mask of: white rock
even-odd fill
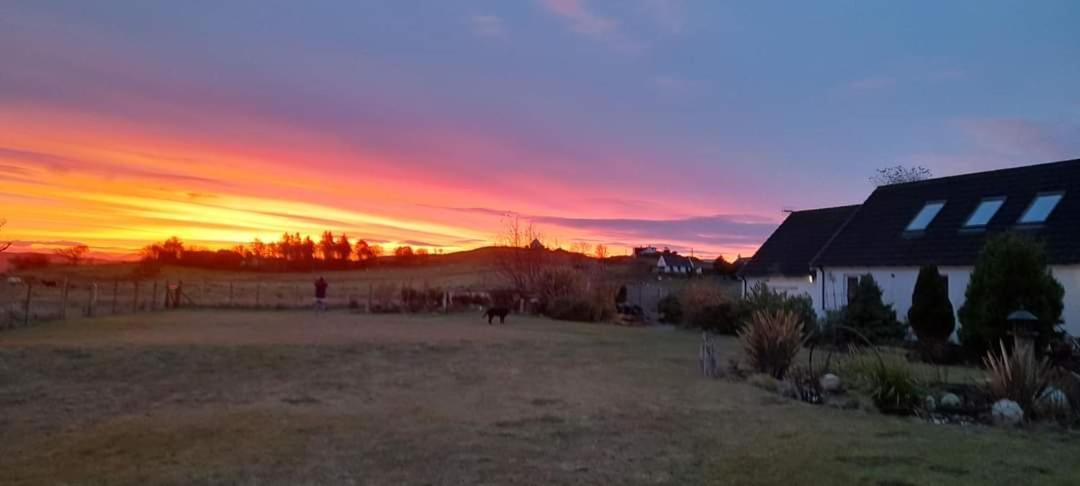
[[[1014,401],[1003,399],[994,403],[992,407],[992,419],[995,425],[1003,425],[1016,426],[1023,422],[1024,412],[1019,404]]]
[[[823,391],[833,393],[840,391],[841,387],[841,380],[836,374],[828,373],[820,378],[820,386]]]
[[[927,395],[925,398],[925,406],[926,410],[932,412],[936,410],[937,404],[936,400],[933,395]]]
[[[1069,402],[1065,393],[1061,390],[1055,387],[1047,387],[1039,396],[1037,402],[1038,408],[1045,413],[1053,414],[1065,412],[1069,410]]]
[[[957,395],[953,393],[945,393],[941,398],[940,403],[940,407],[947,409],[956,409],[961,407],[962,403],[961,398]]]

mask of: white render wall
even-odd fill
[[[824,287],[824,300],[820,292],[812,295],[815,300],[815,307],[822,311],[839,309],[846,304],[847,288],[847,277],[851,276],[855,277],[870,273],[883,291],[883,299],[886,304],[892,304],[900,320],[905,321],[911,302],[912,295],[919,271],[918,267],[832,267],[825,269],[825,276],[820,280]],[[1052,272],[1065,288],[1065,308],[1062,317],[1066,324],[1065,328],[1071,335],[1080,336],[1080,264],[1067,266],[1051,266]],[[948,276],[949,298],[956,312],[963,305],[972,267],[968,266],[948,266],[939,268],[939,272]],[[957,317],[958,328],[960,323]]]

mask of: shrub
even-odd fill
[[[803,340],[803,325],[795,313],[788,311],[780,311],[772,312],[758,311],[738,334],[750,365],[756,371],[768,374],[777,379],[783,379],[802,346]]]
[[[817,330],[817,317],[811,297],[807,294],[794,296],[769,288],[763,281],[752,287],[738,305],[736,311],[738,317],[737,322],[745,322],[751,319],[754,313],[760,311],[770,312],[787,311],[795,313],[803,324],[805,333],[809,334]]]
[[[38,253],[26,253],[28,254],[16,255],[9,258],[9,264],[17,271],[24,271],[48,267],[51,263],[49,258],[47,255]]]
[[[673,294],[670,294],[659,300],[658,305],[658,312],[660,315],[660,321],[665,323],[678,324],[682,322],[683,316],[682,306],[677,296]]]
[[[839,374],[850,380],[854,387],[867,393],[879,410],[884,413],[903,415],[911,414],[921,403],[921,387],[910,366],[902,360],[865,352],[852,353],[850,358],[841,362]]]
[[[546,313],[549,317],[560,320],[588,322],[601,322],[611,319],[615,314],[615,309],[613,297],[614,293],[605,288],[600,288],[586,295],[565,295],[554,298],[547,306]]]
[[[691,326],[724,334],[735,334],[739,326],[734,304],[719,286],[703,282],[695,282],[684,289],[679,298],[685,323]]]
[[[541,306],[546,308],[547,305],[557,299],[575,295],[579,296],[585,293],[587,288],[587,280],[584,273],[569,266],[546,267],[540,271],[531,290],[540,300]]]
[[[1011,233],[1004,233],[989,240],[983,248],[976,262],[966,293],[966,299],[958,314],[962,325],[959,332],[960,341],[968,351],[977,355],[983,355],[998,343],[1003,341],[1007,342],[1011,329],[1006,316],[1019,309],[1025,309],[1039,318],[1037,349],[1044,349],[1054,333],[1054,328],[1060,321],[1063,309],[1064,288],[1052,275],[1047,265],[1043,248],[1031,239]]]
[[[920,396],[918,384],[910,368],[906,364],[900,363],[877,365],[870,377],[870,397],[881,412],[891,414],[906,415],[910,414],[920,402]]]
[[[859,278],[858,285],[851,292],[848,305],[843,310],[845,324],[861,333],[873,343],[879,343],[900,340],[904,335],[904,326],[897,320],[895,311],[891,305],[884,305],[882,298],[882,291],[870,273]]]
[[[925,357],[932,358],[932,361],[938,361],[944,351],[945,345],[955,328],[954,310],[948,296],[948,290],[945,278],[940,275],[936,266],[929,265],[921,268],[913,291],[911,307],[908,312],[908,321],[918,340]]]
[[[1029,346],[1021,346],[1009,354],[1003,342],[999,342],[1001,355],[989,351],[983,360],[989,372],[989,392],[996,399],[1007,399],[1016,402],[1027,414],[1034,411],[1034,405],[1039,395],[1047,385],[1048,380],[1049,366],[1046,360],[1037,358],[1033,349]]]

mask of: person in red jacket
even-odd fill
[[[322,276],[314,282],[315,290],[315,306],[316,310],[321,312],[326,310],[326,302],[325,302],[327,295],[328,283]]]

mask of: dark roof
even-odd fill
[[[945,265],[972,265],[988,236],[1005,231],[1014,230],[1027,234],[1044,243],[1050,263],[1080,263],[1080,159],[963,175],[878,187],[813,262],[813,266],[908,266],[928,264]],[[1044,223],[1036,225],[1018,225],[1017,221],[1038,193],[1064,191],[1064,196]],[[964,229],[963,225],[982,199],[1004,195],[1005,202],[983,229]],[[945,201],[944,206],[924,231],[909,232],[905,229],[926,203],[933,201]]]
[[[805,276],[809,274],[812,260],[837,232],[858,208],[858,205],[845,206],[792,212],[765,242],[751,259],[739,272],[740,276],[763,276],[770,275]]]
[[[665,264],[669,267],[692,267],[693,265],[690,259],[684,256],[669,252],[663,252],[658,256],[664,258]]]

